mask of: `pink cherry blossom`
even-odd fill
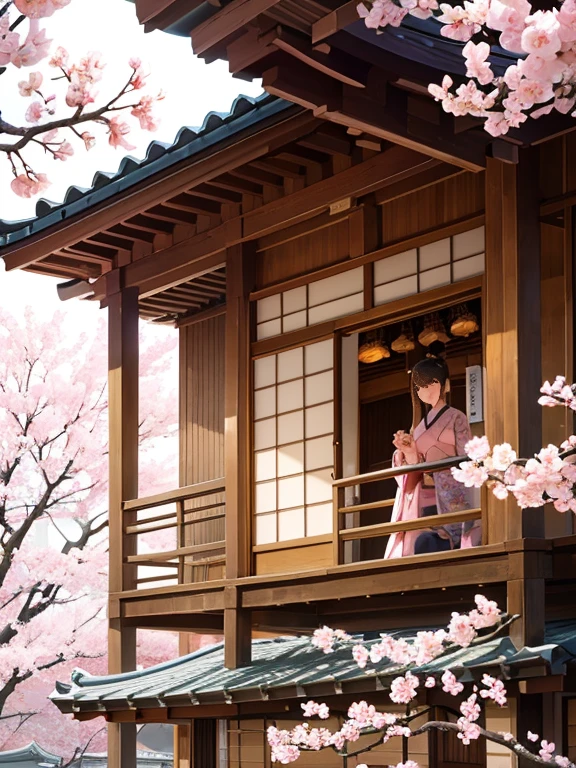
[[[129,151],[135,149],[135,146],[128,143],[124,137],[130,132],[130,128],[128,124],[124,122],[118,117],[113,117],[109,119],[108,124],[109,143],[113,148],[121,147]]]
[[[559,23],[556,15],[550,11],[537,11],[527,19],[527,25],[521,36],[522,50],[527,53],[534,53],[544,59],[553,59],[561,46],[561,42],[559,34]]]
[[[131,115],[135,117],[139,120],[140,126],[143,130],[156,131],[159,124],[158,119],[153,115],[152,110],[153,106],[158,99],[148,95],[142,97],[139,102],[131,111]]]
[[[20,81],[18,85],[20,95],[24,97],[29,97],[41,87],[44,78],[40,72],[34,72],[29,75],[28,80]]]
[[[553,754],[555,750],[555,743],[542,740],[541,743],[541,748],[539,752],[540,757],[546,762],[551,761]]]
[[[25,118],[27,122],[35,124],[39,122],[42,117],[44,113],[45,109],[44,105],[40,102],[35,101],[31,104],[26,111]]]
[[[489,698],[501,706],[505,705],[507,701],[507,692],[502,681],[485,674],[484,673],[482,682],[487,688],[487,690],[481,690],[479,695],[483,698]]]
[[[505,471],[510,465],[517,460],[517,455],[509,443],[502,443],[504,444],[494,446],[492,453],[492,465],[495,470]]]
[[[54,153],[54,158],[64,161],[75,154],[72,145],[68,141],[64,141]]]
[[[398,6],[391,0],[374,0],[369,9],[362,3],[357,6],[357,10],[360,17],[364,19],[366,27],[375,29],[389,25],[398,28],[409,10]]]
[[[539,735],[534,733],[530,731],[528,731],[527,734],[528,741],[529,740],[533,742],[537,742],[539,739]]]
[[[441,679],[443,684],[442,689],[445,693],[448,693],[455,696],[462,692],[464,688],[463,684],[459,683],[454,675],[450,670],[446,670],[443,674]]]
[[[58,46],[55,52],[52,56],[49,62],[50,66],[58,68],[62,68],[67,66],[69,58],[69,55],[66,49],[61,46]]]
[[[415,698],[419,682],[418,678],[408,671],[405,675],[394,679],[391,684],[390,698],[394,703],[403,704],[407,704]]]
[[[469,745],[472,740],[478,739],[481,734],[479,726],[465,717],[462,717],[458,719],[459,732],[457,733],[457,737],[462,740],[463,744]]]
[[[51,16],[56,11],[63,8],[69,4],[70,0],[13,0],[15,6],[21,13],[31,18],[38,18]]]
[[[40,30],[38,22],[33,19],[30,22],[28,34],[23,44],[18,46],[12,53],[10,57],[10,63],[18,68],[32,66],[36,64],[47,55],[52,41],[46,38],[45,30]]]
[[[465,614],[461,614],[457,612],[453,612],[448,627],[448,639],[454,643],[462,647],[468,647],[476,636],[476,631],[469,617]]]
[[[403,8],[408,9],[410,15],[422,19],[426,19],[432,16],[434,11],[439,8],[437,0],[400,0],[400,3]]]
[[[490,453],[490,445],[486,436],[481,437],[473,437],[465,446],[465,451],[467,456],[474,461],[480,461],[487,457]]]
[[[12,191],[17,195],[24,198],[31,198],[42,192],[50,186],[48,179],[45,174],[38,173],[32,177],[25,174],[21,174],[14,178],[11,184]]]
[[[477,694],[473,693],[464,701],[460,704],[460,710],[463,716],[468,720],[472,722],[479,719],[481,712],[480,706],[477,701]]]
[[[425,685],[426,688],[432,688],[436,687],[436,681],[434,677],[430,676],[426,678]]]
[[[489,65],[486,60],[490,54],[490,46],[486,43],[482,42],[478,44],[469,41],[464,47],[462,52],[465,58],[467,70],[466,73],[468,77],[473,77],[483,85],[493,82],[494,75]]]
[[[352,650],[353,657],[356,662],[360,668],[366,667],[369,656],[369,652],[364,646],[360,645],[355,645]]]
[[[558,768],[569,768],[572,764],[568,757],[558,755],[553,759],[555,759],[555,763],[560,767]]]
[[[85,145],[85,148],[88,150],[92,149],[95,145],[96,141],[94,136],[90,132],[85,131],[80,135]]]

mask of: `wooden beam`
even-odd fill
[[[126,537],[123,525],[135,522],[135,514],[125,516],[122,504],[123,500],[138,496],[138,389],[139,367],[138,332],[138,289],[121,289],[109,298],[109,484],[109,593],[136,588],[136,567],[124,563],[124,557],[136,553],[135,537]],[[108,649],[108,665],[110,675],[136,669],[136,629],[123,627],[121,617],[109,618]],[[134,725],[109,725],[108,740],[108,758],[110,768],[136,768],[136,729]]]
[[[334,176],[246,214],[244,218],[244,237],[262,236],[300,220],[313,217],[331,204],[351,195],[359,196],[364,195],[405,178],[416,175],[429,167],[430,160],[423,155],[403,147],[393,147],[367,161],[352,167]]]
[[[233,0],[228,5],[192,30],[191,34],[193,51],[197,55],[202,55],[234,33],[277,4],[278,0]]]
[[[312,24],[312,43],[315,44],[320,42],[340,30],[355,22],[359,19],[357,8],[358,4],[358,0],[350,0],[350,1],[324,16]]]

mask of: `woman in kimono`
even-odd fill
[[[436,342],[429,347],[431,351],[426,358],[415,365],[411,377],[413,409],[413,423],[410,433],[400,431],[395,433],[393,442],[396,448],[393,459],[393,466],[431,462],[450,457],[465,454],[464,447],[472,436],[466,415],[446,403],[445,396],[449,388],[449,374],[447,364],[434,348],[444,348],[441,343]],[[398,476],[397,480],[399,485],[391,518],[392,522],[469,509],[475,507],[473,491],[455,480],[449,469],[430,474],[414,473]],[[390,536],[385,553],[385,559],[476,546],[481,543],[480,520],[427,528],[423,525],[422,530],[396,533]]]

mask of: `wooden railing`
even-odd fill
[[[225,546],[224,523],[225,514],[224,479],[220,478],[215,480],[191,485],[156,495],[123,502],[124,517],[130,519],[123,529],[127,537],[136,537],[137,545],[129,548],[138,553],[125,556],[123,562],[137,566],[136,585],[159,583],[164,585],[208,580],[222,575],[225,562]],[[153,574],[140,577],[140,569],[155,569]],[[148,513],[173,505],[173,509],[159,514]],[[167,532],[163,543],[162,532]]]
[[[347,516],[371,510],[385,509],[394,506],[395,498],[372,502],[344,505],[344,489],[369,483],[387,480],[403,475],[418,473],[430,474],[452,468],[467,460],[467,456],[458,456],[431,462],[412,465],[403,465],[373,472],[339,479],[333,482],[338,536],[338,563],[344,562],[344,543],[384,536],[399,532],[425,530],[435,526],[481,519],[481,508],[475,508],[449,513],[428,516],[411,520],[346,527],[341,526]]]

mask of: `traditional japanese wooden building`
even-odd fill
[[[481,546],[397,559],[383,559],[387,536],[419,528],[422,522],[389,523],[398,470],[391,469],[393,431],[409,427],[412,413],[407,372],[425,350],[400,343],[427,330],[446,335],[453,405],[467,412],[475,434],[512,443],[525,456],[574,432],[572,418],[561,409],[543,410],[536,404],[542,380],[561,374],[574,380],[573,282],[576,126],[570,118],[545,117],[494,141],[477,121],[445,115],[425,90],[446,71],[463,74],[458,46],[419,21],[376,37],[355,18],[354,2],[339,6],[338,0],[232,0],[228,3],[136,0],[137,13],[145,28],[192,35],[193,50],[208,61],[224,57],[239,78],[263,77],[266,94],[255,101],[239,97],[228,115],[209,115],[200,130],[183,129],[172,146],[152,143],[144,161],[124,160],[116,177],[97,173],[91,190],[70,189],[63,204],[39,203],[35,220],[2,225],[0,252],[8,268],[61,276],[73,293],[99,301],[109,315],[110,413],[110,675],[107,679],[78,676],[54,696],[58,706],[80,718],[104,717],[110,725],[110,766],[133,767],[135,723],[166,722],[178,725],[176,766],[203,768],[270,765],[264,734],[267,723],[299,720],[302,697],[327,699],[338,712],[359,695],[386,700],[387,670],[366,676],[343,658],[330,670],[304,637],[324,623],[358,633],[444,625],[455,608],[468,609],[478,588],[519,616],[509,634],[455,660],[472,680],[480,668],[505,670],[513,696],[508,708],[488,708],[489,727],[508,732],[536,731],[576,756],[576,688],[572,668],[576,631],[573,517],[550,510],[524,510],[483,493],[474,509],[451,513],[451,522],[482,521]],[[180,488],[147,499],[138,497],[138,317],[177,326],[180,339]],[[479,743],[466,751],[449,735],[388,744],[364,759],[371,765],[390,765],[408,757],[438,768],[468,764],[506,768],[515,758]],[[222,634],[224,643],[142,673],[135,673],[135,629],[179,630],[185,655],[188,633]],[[172,548],[155,551],[149,534],[172,531]],[[301,758],[306,765],[337,765],[334,755],[323,753]],[[362,363],[360,351],[368,343],[382,350],[379,362]],[[421,705],[441,709],[448,703],[436,690],[426,693]],[[473,331],[461,336],[457,321],[472,316]]]

